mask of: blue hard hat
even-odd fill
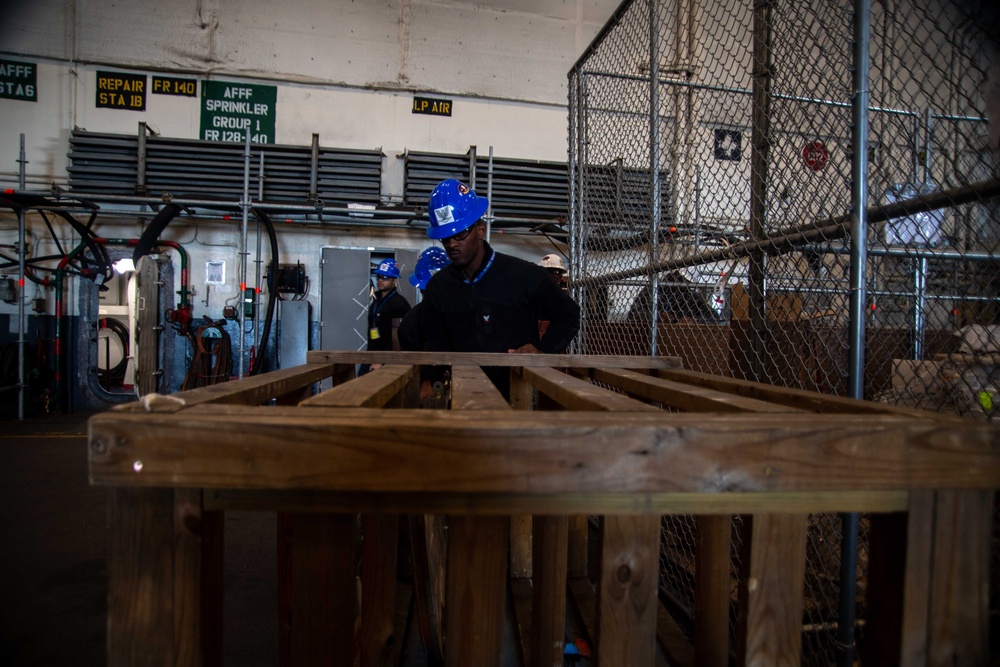
[[[414,271],[408,278],[411,285],[421,290],[425,289],[428,282],[435,272],[451,263],[445,251],[439,247],[430,247],[421,252],[417,259]]]
[[[391,259],[385,259],[381,261],[375,270],[375,274],[377,275],[394,278],[400,278],[400,272],[395,260],[390,258]]]
[[[431,193],[429,204],[430,225],[427,230],[428,237],[436,240],[446,238],[459,233],[477,223],[487,211],[489,204],[488,198],[479,196],[465,184],[455,179],[446,179],[438,184]]]

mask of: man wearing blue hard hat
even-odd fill
[[[426,339],[425,349],[432,351],[548,353],[562,353],[579,330],[580,307],[552,281],[545,269],[533,263],[495,251],[485,240],[486,226],[482,219],[489,205],[488,199],[479,196],[466,185],[454,179],[447,179],[435,186],[430,198],[428,236],[442,243],[451,264],[437,273],[427,285],[423,315]],[[509,375],[506,369],[499,369],[489,375],[505,395],[509,390]],[[548,320],[550,324],[544,334],[539,336],[539,320]]]
[[[396,282],[400,275],[399,269],[394,259],[383,259],[374,271],[376,278],[376,291],[374,300],[370,303],[368,313],[368,339],[367,350],[372,351],[393,350],[393,321],[402,318],[410,309],[410,303],[396,290]],[[361,375],[370,369],[364,364],[360,370]]]
[[[417,288],[422,294],[425,290],[428,282],[435,273],[449,264],[450,260],[444,250],[439,247],[429,247],[420,253],[417,259],[413,273],[408,278],[411,285]],[[401,321],[397,331],[399,343],[402,350],[419,351],[424,349],[424,341],[422,311],[424,302],[420,301],[408,311]]]

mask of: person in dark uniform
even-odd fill
[[[482,218],[488,207],[488,200],[455,179],[447,179],[438,184],[432,192],[429,206],[430,224],[426,235],[441,242],[452,263],[432,277],[425,292],[423,315],[426,351],[546,353],[562,353],[578,332],[580,324],[580,308],[550,277],[546,270],[536,264],[495,251],[485,240],[486,226]],[[484,369],[504,395],[509,395],[509,374],[506,368]],[[541,319],[551,322],[543,336],[539,334],[538,323]]]
[[[386,259],[381,261],[375,271],[376,279],[376,294],[368,309],[368,337],[367,350],[372,351],[399,349],[393,343],[393,320],[401,318],[410,310],[410,303],[396,290],[396,284],[400,274],[399,269],[394,259]],[[381,364],[375,364],[370,367],[363,364],[358,375],[363,374],[374,368],[378,368]]]
[[[445,251],[438,247],[429,247],[420,253],[417,259],[414,271],[408,278],[409,282],[423,294],[430,279],[436,272],[448,265],[450,261]],[[411,351],[419,351],[424,349],[424,335],[422,321],[423,301],[420,301],[409,310],[403,318],[398,328],[397,333],[400,349]]]

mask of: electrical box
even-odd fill
[[[245,288],[244,293],[244,315],[246,318],[250,318],[254,317],[255,307],[255,288]]]
[[[285,294],[292,294],[298,296],[305,295],[308,290],[308,280],[306,275],[305,268],[300,262],[293,265],[279,265],[277,270],[275,288],[278,293]]]

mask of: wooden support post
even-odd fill
[[[203,512],[201,489],[176,489],[174,495],[174,640],[178,665],[223,665],[222,633],[223,571],[224,546],[223,541],[224,520],[221,512]]]
[[[658,515],[627,516],[605,516],[602,528],[601,578],[598,591],[597,656],[599,665],[652,665],[655,657],[659,560],[660,519]]]
[[[984,665],[989,663],[989,579],[992,500],[992,490],[950,490],[936,492],[930,587],[930,606],[927,665]]]
[[[399,516],[394,514],[367,514],[362,516],[362,564],[361,568],[362,588],[360,633],[358,643],[361,667],[390,667],[398,644],[404,638],[395,636],[395,614]]]
[[[695,661],[697,665],[707,667],[724,667],[728,666],[729,633],[731,542],[731,517],[727,515],[702,515],[697,517],[695,577],[694,646]]]
[[[354,653],[356,598],[354,566],[356,516],[348,514],[297,513],[285,515],[279,523],[279,604],[281,608],[279,632],[279,656],[282,665],[317,664],[336,664]]]
[[[410,540],[414,571],[414,592],[417,626],[420,637],[428,657],[428,664],[442,664],[442,626],[441,617],[444,598],[444,576],[446,553],[445,549],[443,517],[436,515],[410,515],[408,519]]]
[[[448,558],[445,600],[445,665],[451,667],[500,665],[506,600],[506,574],[508,538],[508,523],[506,517],[450,516],[448,526]]]
[[[900,656],[900,664],[916,667],[926,667],[928,621],[930,601],[930,577],[933,544],[935,492],[929,490],[911,491],[908,515],[904,585]]]
[[[867,584],[864,634],[859,638],[858,655],[864,665],[899,665],[902,642],[901,628],[903,613],[904,583],[906,568],[899,565],[907,563],[907,514],[897,513],[873,513],[870,517]]]
[[[536,667],[561,667],[564,663],[564,648],[566,605],[568,518],[563,516],[535,516],[533,522],[533,585],[531,659],[530,664]]]
[[[509,569],[511,578],[530,578],[532,574],[532,520],[530,515],[515,515],[510,518],[510,558]],[[533,387],[525,381],[520,373],[511,369],[510,405],[517,410],[533,410]]]
[[[586,577],[588,573],[589,517],[585,515],[575,515],[569,517],[568,550],[568,574],[569,578],[580,577]]]
[[[745,625],[746,629],[745,664],[781,667],[798,667],[801,662],[801,642],[807,524],[807,516],[795,514],[770,514],[753,516],[750,552],[749,576],[741,580],[741,587],[745,587],[746,609],[740,612],[746,614]]]
[[[173,667],[178,664],[175,651],[174,564],[174,533],[173,510],[174,493],[172,489],[149,489],[117,488],[110,493],[110,529],[108,621],[108,665]],[[190,627],[177,630],[186,638],[194,631]],[[197,588],[200,581],[187,586]]]

